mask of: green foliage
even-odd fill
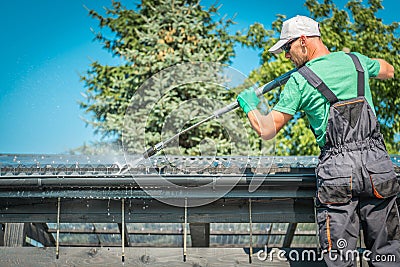
[[[381,129],[388,147],[389,153],[398,154],[400,150],[400,143],[395,136],[400,134],[400,89],[400,76],[397,72],[400,68],[400,40],[396,31],[399,25],[396,21],[389,25],[385,25],[380,18],[376,17],[376,13],[383,8],[381,0],[368,0],[368,6],[357,0],[352,0],[347,3],[345,11],[338,9],[332,0],[324,0],[322,4],[315,0],[305,0],[305,6],[310,11],[310,16],[319,22],[323,41],[330,51],[356,51],[373,58],[383,58],[393,65],[396,71],[395,78],[385,81],[371,80],[371,87],[378,118],[381,123]],[[305,121],[304,114],[297,114],[293,120],[284,129],[277,137],[277,153],[283,155],[302,155],[317,154],[318,149],[315,144],[314,138]],[[265,42],[262,57],[262,65],[260,69],[252,72],[251,78],[265,83],[294,67],[282,54],[274,56],[267,51],[277,40],[277,38],[270,38]],[[272,28],[278,35],[286,16],[278,14],[276,21],[272,23]],[[276,91],[268,96],[269,104],[274,105],[279,98],[279,92]],[[252,39],[257,40],[265,37],[265,31],[258,29],[260,36]],[[253,46],[258,46],[259,42],[254,42]],[[249,45],[248,41],[242,44]],[[297,122],[296,126],[290,125]],[[255,27],[259,27],[258,23]]]
[[[299,118],[294,122],[286,127],[277,137],[278,140],[276,149],[278,154],[283,156],[294,155],[319,155],[319,148],[315,144],[315,138],[312,133],[309,127],[307,119],[303,118]]]
[[[213,62],[224,64],[229,63],[234,54],[235,36],[230,35],[227,29],[234,21],[223,18],[215,22],[214,18],[217,14],[219,8],[212,6],[206,9],[200,5],[199,0],[177,0],[173,1],[165,0],[143,0],[133,9],[127,9],[118,1],[112,1],[112,8],[107,8],[104,15],[92,10],[88,13],[99,21],[99,25],[103,32],[97,34],[96,39],[102,43],[104,47],[115,56],[121,58],[125,63],[120,66],[106,66],[94,61],[85,75],[81,77],[86,87],[87,102],[80,102],[81,107],[92,117],[86,122],[92,125],[105,137],[115,138],[121,144],[125,113],[130,106],[130,101],[142,84],[157,73],[171,66],[176,66],[181,63],[194,62]],[[222,89],[215,86],[196,84],[182,86],[166,91],[164,95],[160,95],[161,87],[168,86],[168,78],[164,77],[160,84],[152,84],[148,91],[143,95],[138,104],[148,103],[152,102],[156,104],[148,114],[137,111],[136,117],[146,116],[146,139],[149,145],[154,145],[162,140],[163,125],[171,117],[171,113],[178,113],[171,125],[184,126],[178,118],[185,119],[186,126],[196,122],[196,117],[188,121],[187,113],[182,112],[181,104],[194,98],[217,99],[226,105],[236,98],[233,92],[220,93]],[[180,139],[180,144],[186,154],[196,154],[196,148],[206,137],[212,139],[219,145],[221,153],[228,153],[228,138],[221,127],[215,122],[211,122],[188,133]],[[129,122],[132,129],[131,136],[127,137],[126,142],[129,148],[136,152],[144,152],[130,140],[136,137],[144,138],[141,133],[135,131],[134,122]],[[173,132],[166,129],[163,134],[171,136]],[[112,33],[113,37],[107,37],[104,32]],[[179,77],[188,73],[173,73]],[[197,108],[192,106],[187,109],[191,111]]]

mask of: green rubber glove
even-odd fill
[[[245,90],[238,95],[237,100],[240,106],[246,114],[246,115],[251,111],[257,108],[257,104],[258,105],[260,101],[255,92],[253,88],[249,88]]]

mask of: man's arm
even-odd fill
[[[263,115],[256,109],[248,112],[248,118],[253,128],[261,138],[265,140],[269,140],[275,137],[275,136],[283,127],[293,116],[289,114],[280,112],[273,109],[268,115]]]
[[[386,61],[382,59],[376,58],[374,59],[379,62],[380,66],[380,69],[378,75],[375,77],[378,79],[384,80],[385,79],[390,79],[394,77],[394,67]]]

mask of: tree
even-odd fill
[[[93,62],[85,75],[81,77],[86,87],[87,101],[79,104],[91,117],[88,123],[93,125],[99,133],[106,137],[114,138],[117,143],[121,143],[124,125],[124,115],[131,105],[130,101],[137,91],[139,87],[162,70],[186,62],[209,62],[227,64],[234,55],[235,36],[228,33],[228,27],[234,22],[230,19],[221,18],[217,21],[213,20],[219,9],[213,5],[206,10],[200,4],[200,0],[143,0],[133,9],[127,9],[118,1],[112,1],[112,8],[107,8],[104,16],[93,10],[88,11],[92,17],[98,20],[102,31],[96,35],[96,39],[101,42],[107,50],[117,57],[121,57],[126,64],[119,66],[108,66],[102,65],[98,62]],[[164,123],[171,117],[171,113],[175,112],[179,118],[174,118],[173,124],[182,126],[182,119],[186,119],[186,126],[193,124],[197,118],[188,120],[188,115],[182,110],[191,111],[202,107],[192,106],[180,109],[180,104],[195,98],[201,98],[208,99],[217,98],[223,103],[228,104],[235,98],[235,93],[231,91],[224,92],[219,88],[205,84],[186,85],[170,90],[160,97],[158,90],[160,89],[154,82],[141,101],[153,101],[158,103],[146,116],[146,138],[148,145],[154,145],[161,141]],[[219,144],[219,153],[228,153],[230,149],[227,143],[229,138],[221,127],[214,121],[192,131],[179,140],[179,144],[186,154],[198,154],[197,148],[206,138],[210,138]],[[144,152],[130,139],[143,135],[133,130],[126,140],[127,147],[134,152]],[[174,75],[180,77],[189,73],[178,73],[175,70]],[[139,117],[143,115],[138,110],[134,116]],[[112,33],[114,37],[108,37],[104,32]],[[134,126],[134,121],[127,127]],[[171,130],[167,135],[173,135]],[[209,75],[214,75],[209,70]]]
[[[322,4],[315,0],[305,0],[305,6],[309,11],[312,18],[319,22],[323,41],[331,52],[345,50],[356,51],[373,58],[383,58],[392,64],[396,70],[400,69],[400,40],[396,31],[399,25],[396,21],[387,26],[375,14],[383,8],[381,0],[368,0],[368,6],[357,0],[351,0],[346,5],[347,10],[339,10],[332,0],[324,0]],[[387,81],[371,80],[371,87],[377,116],[381,124],[381,129],[390,154],[398,154],[400,150],[399,136],[400,132],[400,87],[400,76],[395,74],[395,78]],[[272,55],[267,50],[276,42],[278,38],[269,38],[272,34],[256,24],[252,26],[246,36],[241,38],[241,42],[246,45],[264,47],[262,55],[262,66],[257,70],[253,71],[250,77],[263,83],[269,81],[275,77],[293,68],[292,64],[282,55]],[[277,153],[281,155],[315,155],[319,153],[307,121],[302,113],[298,113],[277,137]],[[278,15],[271,28],[275,33],[279,33],[286,16]],[[273,106],[279,98],[279,94],[277,90],[268,96],[269,103]],[[252,41],[245,40],[251,37]]]

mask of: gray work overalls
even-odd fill
[[[400,226],[399,213],[396,203],[396,197],[400,189],[391,160],[386,150],[377,119],[371,107],[364,97],[364,71],[357,57],[352,54],[348,54],[355,64],[358,76],[358,97],[351,99],[339,101],[335,95],[317,75],[306,66],[299,69],[299,73],[330,102],[330,111],[326,133],[326,145],[322,148],[319,163],[316,169],[317,181],[316,212],[319,234],[319,240],[326,263],[330,266],[355,266],[356,246],[359,234],[361,221],[366,249],[364,255],[370,266],[400,266]]]

